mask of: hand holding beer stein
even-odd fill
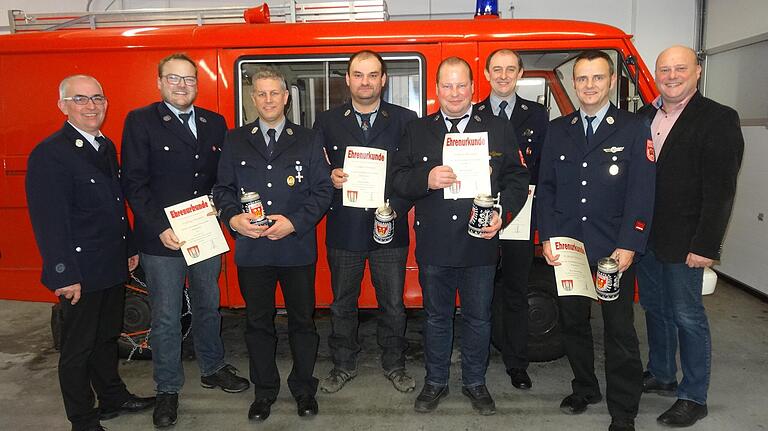
[[[492,239],[501,228],[502,224],[500,215],[503,211],[503,207],[499,204],[500,198],[500,193],[498,193],[496,198],[486,194],[478,194],[473,203],[468,224],[468,233],[472,236],[479,238]]]

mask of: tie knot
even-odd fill
[[[182,122],[186,124],[189,120],[192,115],[192,113],[190,112],[188,113],[181,113],[178,115]]]
[[[588,124],[588,126],[592,126],[593,121],[598,117],[594,116],[585,116],[585,118]]]
[[[97,152],[101,153],[105,152],[107,147],[107,141],[105,137],[103,136],[97,136],[96,135],[95,140],[98,144]]]
[[[499,104],[500,111],[505,111],[506,107],[509,105],[507,101],[506,100],[502,100]]]
[[[267,135],[271,138],[269,139],[275,140],[276,130],[272,128],[267,130]]]
[[[463,120],[469,117],[467,116],[469,115],[465,115],[459,118],[447,118],[447,120],[451,123],[452,127],[453,128],[457,128],[459,123]]]

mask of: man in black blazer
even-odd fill
[[[544,257],[551,266],[560,266],[559,255],[551,251],[550,240],[554,237],[569,237],[584,243],[589,264],[594,272],[599,259],[610,256],[617,261],[621,278],[618,298],[600,302],[603,317],[607,408],[612,418],[609,431],[633,431],[642,391],[642,366],[633,315],[635,256],[645,251],[652,214],[655,165],[648,127],[640,116],[618,109],[609,101],[617,80],[612,59],[604,51],[584,51],[576,57],[573,70],[574,86],[580,105],[579,110],[551,121],[542,153],[537,203],[538,224]],[[563,345],[574,375],[571,382],[572,392],[561,401],[560,408],[565,414],[580,414],[586,411],[588,405],[601,401],[602,395],[594,367],[594,351],[590,317],[593,300],[584,296],[559,296]]]
[[[116,417],[121,413],[139,411],[154,405],[154,398],[139,398],[129,393],[118,373],[118,349],[116,341],[122,329],[125,284],[129,272],[136,268],[139,258],[133,244],[119,181],[115,145],[99,132],[107,111],[107,102],[100,85],[92,76],[74,75],[64,79],[59,86],[60,97],[57,105],[68,119],[62,128],[39,144],[30,154],[26,179],[26,193],[31,222],[42,259],[42,283],[58,297],[62,308],[61,345],[58,368],[60,385],[66,413],[74,431],[103,431],[100,421]],[[94,390],[99,402],[98,409],[94,407]]]
[[[535,213],[532,213],[529,240],[501,240],[501,260],[502,282],[495,285],[493,326],[494,342],[501,351],[504,364],[513,386],[519,389],[531,389],[532,383],[527,371],[528,363],[528,279],[533,259],[534,249]],[[478,107],[478,111],[485,111],[503,119],[511,121],[514,127],[518,144],[530,173],[530,184],[537,184],[540,153],[549,123],[547,110],[543,105],[523,98],[516,94],[516,86],[518,79],[522,77],[524,72],[522,60],[516,52],[508,49],[499,49],[490,54],[487,59],[484,73],[491,86],[491,93]]]
[[[381,363],[385,375],[400,392],[409,392],[415,388],[415,381],[405,370],[405,352],[407,345],[405,336],[406,318],[403,295],[409,239],[408,218],[411,203],[391,193],[391,187],[385,187],[385,195],[397,216],[394,223],[394,236],[389,244],[378,244],[373,238],[375,208],[357,208],[343,206],[342,188],[348,177],[343,168],[347,146],[369,147],[386,150],[388,167],[399,144],[406,124],[418,116],[412,111],[381,100],[381,92],[386,83],[386,66],[379,54],[371,51],[361,51],[350,57],[346,79],[352,100],[319,115],[313,127],[322,135],[331,166],[331,178],[336,189],[326,220],[326,246],[334,298],[330,308],[332,315],[332,332],[328,340],[334,367],[320,384],[321,391],[331,393],[336,392],[357,375],[357,358],[361,349],[358,339],[358,302],[366,261],[368,262],[379,308],[377,323],[377,341],[382,350]],[[392,183],[390,174],[386,186]]]
[[[316,395],[318,381],[313,375],[319,339],[313,318],[315,306],[315,271],[317,258],[316,225],[328,209],[333,193],[329,167],[324,154],[322,136],[314,131],[286,121],[284,110],[289,94],[284,76],[276,69],[266,68],[257,71],[252,77],[253,87],[251,95],[259,117],[252,123],[228,132],[219,165],[218,178],[213,190],[216,207],[221,210],[221,218],[236,236],[235,255],[240,289],[246,305],[246,322],[245,339],[249,354],[250,378],[254,385],[254,400],[249,409],[248,418],[260,421],[266,420],[279,393],[281,381],[276,362],[277,337],[274,324],[276,286],[280,283],[288,318],[288,333],[293,365],[287,380],[290,391],[296,401],[298,415],[304,417],[318,414]],[[258,223],[251,213],[243,213],[240,197],[243,192],[258,192],[269,223]]]
[[[208,195],[216,178],[217,165],[226,128],[225,121],[221,115],[193,105],[198,92],[196,63],[184,54],[172,54],[159,62],[157,84],[163,100],[130,112],[126,118],[122,146],[123,177],[122,184],[135,217],[136,236],[147,281],[152,312],[152,325],[150,339],[153,355],[154,376],[158,400],[153,417],[154,426],[165,427],[175,424],[177,419],[178,395],[184,383],[181,350],[182,335],[180,319],[185,281],[187,282],[192,312],[192,333],[203,388],[219,387],[226,392],[241,392],[249,387],[248,381],[236,375],[234,369],[225,362],[223,345],[220,334],[221,318],[219,313],[220,295],[218,280],[221,269],[221,258],[216,256],[188,267],[180,251],[181,244],[165,215],[164,208],[201,196]]]
[[[658,417],[659,423],[670,426],[689,426],[707,415],[706,401],[710,375],[711,351],[711,336],[701,296],[704,268],[713,265],[720,257],[722,242],[733,204],[738,173],[744,150],[744,143],[737,112],[702,96],[696,89],[701,70],[694,52],[688,47],[674,46],[660,53],[656,62],[655,77],[660,97],[640,111],[650,121],[657,162],[656,193],[654,217],[648,252],[639,263],[638,270],[640,301],[646,313],[649,350],[649,361],[644,377],[644,391],[678,397],[672,407]],[[678,344],[683,377],[677,385],[675,358]]]
[[[440,399],[447,395],[451,360],[456,293],[460,295],[463,323],[461,339],[462,393],[469,398],[474,409],[483,415],[495,414],[495,404],[486,386],[485,377],[488,361],[491,326],[491,305],[498,252],[497,232],[502,228],[502,220],[516,215],[525,203],[528,185],[528,171],[523,165],[511,123],[490,115],[479,115],[471,100],[474,89],[471,68],[464,59],[449,56],[438,66],[437,91],[440,110],[436,113],[409,123],[394,160],[392,186],[396,194],[415,201],[416,258],[419,266],[419,277],[426,316],[424,342],[426,376],[424,385],[414,404],[416,412],[430,412],[437,408]],[[499,194],[505,214],[493,214],[491,225],[482,229],[482,239],[469,235],[467,230],[474,199],[445,199],[443,190],[457,182],[457,177],[452,168],[443,164],[444,137],[449,133],[487,132],[491,195]]]

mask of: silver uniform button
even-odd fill
[[[582,198],[581,201],[581,203],[586,203],[587,201],[587,199],[586,198]]]
[[[270,200],[268,200],[267,203],[267,205],[271,206],[272,205],[272,201]]]
[[[581,182],[582,186],[586,186],[587,185],[587,181],[585,180]]]
[[[244,161],[242,161],[240,162],[241,166],[245,166],[246,164],[246,162]]]
[[[338,150],[338,146],[334,145],[333,148],[333,150]]]
[[[270,181],[268,184],[267,182],[267,187],[270,188],[272,187],[272,183]]]
[[[199,159],[199,155],[197,153],[195,156],[195,159]]]
[[[428,157],[424,156],[423,159],[424,162],[428,161]]]
[[[171,150],[170,149],[168,146],[164,146],[164,150],[167,151]]]
[[[115,198],[118,200],[116,201],[120,201],[121,200],[120,197]]]
[[[81,252],[82,250],[82,248],[78,246],[76,248],[75,246],[75,251],[77,252]]]
[[[271,165],[267,165],[267,169],[270,170],[272,169],[272,165],[270,164]]]
[[[583,216],[582,219],[582,221],[587,221],[587,217],[585,216]]]
[[[125,217],[123,216],[121,216],[121,221],[125,221]]]
[[[457,215],[452,215],[452,220],[457,220]]]
[[[200,174],[196,172],[194,175],[194,176],[196,179],[199,175]]]
[[[588,164],[587,162],[583,162],[582,165],[585,169],[588,165]]]
[[[124,236],[123,234],[122,239],[125,240],[126,238],[125,234]]]
[[[617,161],[618,159],[618,157],[617,156],[613,156],[612,159],[612,161]]]
[[[418,225],[419,227],[420,223],[417,219],[415,223],[417,227]]]
[[[91,183],[95,183],[95,179],[91,178],[90,181]]]
[[[197,189],[196,191],[195,189],[193,192],[193,195],[197,195],[198,193]]]
[[[565,155],[561,155],[560,158],[560,160],[565,160]]]

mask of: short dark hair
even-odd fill
[[[469,75],[470,81],[473,81],[473,74],[472,69],[468,62],[462,58],[456,56],[452,56],[446,58],[442,60],[438,67],[436,77],[436,82],[440,83],[439,82],[439,78],[440,72],[444,66],[451,65],[463,65],[467,68]]]
[[[197,76],[198,71],[196,63],[188,56],[184,53],[174,53],[169,55],[161,60],[158,65],[158,77],[162,77],[162,72],[164,65],[173,60],[181,60],[189,62],[194,68],[195,72],[195,76]]]
[[[575,67],[578,62],[583,60],[590,61],[597,59],[604,59],[608,63],[609,67],[610,74],[612,77],[615,73],[615,68],[614,63],[610,56],[603,51],[599,50],[588,50],[582,52],[575,58],[574,65],[574,78],[575,76]]]
[[[498,54],[508,54],[515,55],[518,61],[518,68],[523,70],[523,61],[520,55],[516,51],[509,49],[505,48],[501,48],[494,51],[489,55],[487,56],[485,66],[485,70],[489,71],[490,63],[493,57]]]
[[[386,74],[387,72],[386,64],[380,54],[370,50],[362,50],[355,53],[349,58],[347,68],[347,74],[349,74],[351,70],[351,65],[353,61],[359,58],[364,59],[372,57],[376,58],[380,65],[381,70],[382,74]]]

